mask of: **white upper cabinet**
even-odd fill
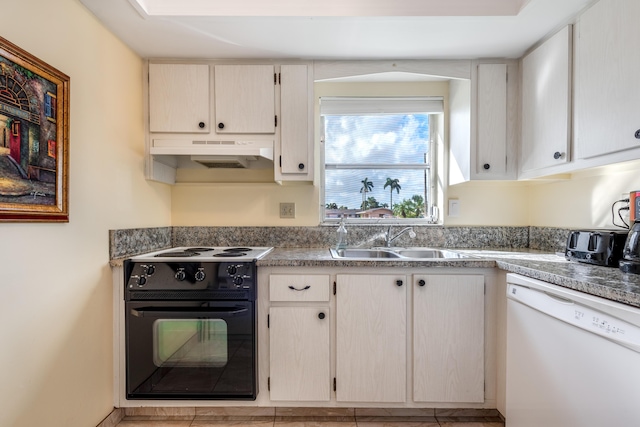
[[[479,64],[477,70],[477,110],[476,173],[481,174],[505,176],[507,167],[507,64]]]
[[[522,63],[522,122],[520,168],[521,174],[569,162],[569,150],[571,139],[571,62],[572,26],[567,26],[523,58]]]
[[[279,78],[281,104],[279,122],[281,136],[280,145],[276,147],[276,157],[279,163],[275,170],[276,180],[290,179],[313,180],[312,166],[313,167],[310,155],[313,151],[312,138],[313,122],[312,109],[310,104],[311,96],[310,89],[312,88],[308,65],[282,65],[280,69]]]
[[[149,132],[202,133],[210,133],[210,113],[209,66],[200,64],[149,64],[149,73],[148,77],[149,89]]]
[[[214,68],[215,132],[219,134],[274,134],[276,126],[275,99],[276,77],[274,65],[216,65]]]
[[[507,60],[499,63],[473,63],[470,80],[451,80],[450,85],[450,185],[471,180],[510,180],[516,178],[516,151],[518,115],[517,109],[518,101],[518,81],[517,74],[518,66],[516,62]]]
[[[636,150],[633,154],[627,155],[622,151],[640,148],[640,58],[638,51],[640,44],[640,0],[601,0],[579,17],[577,24],[576,45],[575,129],[576,143],[576,157],[582,160],[619,152],[619,156],[607,162],[628,160],[640,158],[640,150]]]
[[[144,88],[148,97],[146,112],[149,118],[146,136],[146,178],[172,184],[179,178],[184,182],[207,182],[211,175],[201,165],[229,170],[228,177],[240,176],[238,165],[252,169],[273,169],[273,180],[280,183],[288,181],[313,181],[313,67],[309,64],[235,64],[224,61],[210,61],[206,63],[148,63],[148,83]],[[223,150],[214,149],[236,147],[235,158],[221,157]],[[179,169],[189,169],[188,173],[177,174]],[[193,146],[199,148],[194,154]],[[160,153],[158,147],[166,149]],[[271,179],[265,174],[265,180]]]

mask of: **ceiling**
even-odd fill
[[[376,59],[435,59],[518,58],[534,44],[573,20],[577,14],[595,0],[302,0],[80,0],[106,27],[143,58],[208,59],[311,59],[353,60]]]

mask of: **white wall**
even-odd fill
[[[272,176],[255,173],[250,176],[261,182],[241,183],[218,182],[209,184],[199,183],[174,185],[172,193],[172,224],[177,226],[210,225],[241,226],[317,226],[320,221],[319,166],[321,161],[319,138],[319,126],[316,122],[315,141],[316,186],[305,184],[281,186],[264,180],[274,180]],[[423,95],[445,96],[445,109],[448,95],[448,82],[394,83],[375,84],[367,83],[331,83],[323,82],[315,84],[314,93],[316,108],[316,116],[318,116],[318,98],[322,96],[348,95],[353,96],[374,94],[380,96]],[[279,202],[294,202],[296,206],[296,219],[279,219]],[[191,174],[187,171],[179,171],[181,178],[191,179],[203,176],[201,172]],[[233,174],[242,180],[250,174],[230,171],[226,174]],[[220,171],[208,172],[211,178],[219,177]]]
[[[112,335],[111,272],[108,266],[108,229],[178,225],[316,225],[318,221],[318,188],[309,185],[287,186],[260,183],[234,184],[196,184],[171,187],[143,180],[142,61],[103,28],[77,0],[22,0],[3,4],[0,20],[1,35],[71,77],[69,224],[0,224],[0,339],[3,345],[0,354],[0,426],[22,426],[81,427],[94,426],[112,410]],[[450,225],[525,225],[575,227],[610,226],[610,204],[625,192],[640,189],[639,162],[573,174],[568,181],[509,183],[470,183],[448,188],[448,197],[461,200],[461,217],[445,218]],[[298,219],[282,220],[276,214],[280,202],[297,202]]]
[[[447,194],[443,209],[443,217],[446,225],[453,226],[465,226],[469,225],[480,226],[530,226],[530,183],[509,181],[505,182],[495,181],[473,181],[452,186],[447,189]],[[460,213],[458,217],[449,216],[448,203],[451,199],[457,199]]]
[[[170,225],[170,187],[146,182],[143,177],[142,60],[118,41],[76,0],[22,0],[3,3],[0,15],[0,33],[3,37],[70,76],[70,177],[69,192],[70,222],[66,224],[40,224],[6,223],[0,224],[0,360],[0,426],[90,427],[97,425],[112,409],[112,282],[108,251],[108,229]]]
[[[536,183],[530,187],[528,194],[529,202],[529,224],[533,226],[550,226],[572,228],[614,228],[611,217],[611,207],[614,202],[621,199],[631,191],[640,190],[640,161],[633,161],[579,172],[572,174],[569,179]],[[617,217],[616,208],[616,224],[622,223]],[[623,217],[628,221],[628,210]]]

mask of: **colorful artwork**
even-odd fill
[[[0,221],[13,221],[68,222],[68,202],[67,198],[68,170],[69,77],[0,37]]]

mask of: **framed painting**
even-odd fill
[[[69,115],[69,90],[70,80],[68,76],[0,37],[0,222],[69,222],[68,201]]]

